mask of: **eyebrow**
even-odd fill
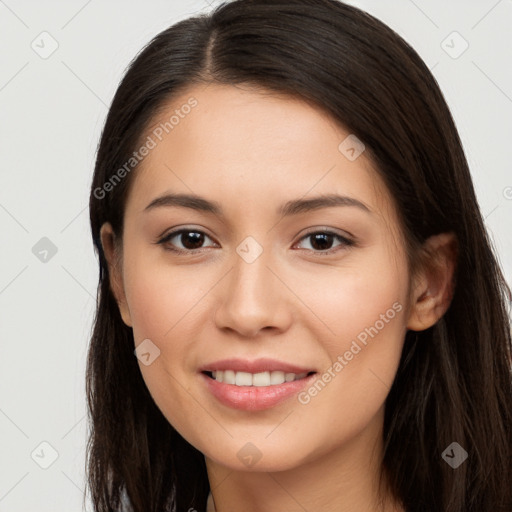
[[[324,208],[346,206],[356,207],[370,214],[374,213],[361,201],[351,197],[334,194],[326,194],[314,198],[290,200],[280,206],[276,213],[284,217],[317,210]],[[220,217],[224,216],[222,206],[218,202],[209,200],[193,194],[187,194],[167,193],[151,201],[144,209],[145,213],[158,207],[182,207],[213,214]]]

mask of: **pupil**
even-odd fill
[[[193,249],[200,248],[203,242],[203,234],[195,232],[184,232],[181,236],[181,241],[184,246],[188,249]],[[188,247],[190,241],[192,246],[193,247]]]
[[[312,235],[314,242],[312,245],[315,249],[315,244],[319,243],[320,241],[320,247],[316,247],[320,250],[324,250],[329,248],[331,247],[326,247],[331,245],[333,235],[327,234],[323,234],[319,233],[319,234]]]

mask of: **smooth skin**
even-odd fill
[[[109,265],[111,284],[124,322],[133,329],[135,347],[148,338],[161,352],[151,365],[139,364],[146,385],[160,410],[183,437],[204,454],[217,512],[243,510],[247,512],[322,511],[329,512],[400,511],[384,485],[379,493],[378,472],[381,464],[384,403],[396,373],[407,329],[420,331],[434,325],[450,305],[456,246],[452,234],[435,235],[426,242],[436,255],[436,265],[422,268],[416,276],[410,275],[394,201],[364,152],[352,162],[337,147],[350,134],[323,110],[298,98],[274,94],[252,86],[194,85],[169,102],[148,131],[148,135],[193,96],[199,104],[157,143],[136,169],[126,206],[123,239],[117,244],[110,224],[104,223],[100,235]],[[343,355],[361,332],[373,325],[396,303],[404,307],[305,405],[294,396],[271,409],[255,412],[236,410],[219,403],[208,391],[198,370],[204,364],[226,358],[255,359],[266,356],[317,370],[319,377]],[[370,211],[354,206],[332,206],[282,217],[277,212],[284,202],[336,194],[359,200]],[[224,216],[180,206],[146,207],[156,198],[169,193],[194,194],[219,203]],[[240,256],[236,249],[250,235],[264,251],[250,264]],[[262,458],[250,467],[236,454],[250,441]],[[311,235],[323,229],[354,241],[352,246],[333,236],[322,239]],[[163,236],[183,227],[193,232],[156,244]],[[171,251],[171,247],[190,252],[182,255]]]

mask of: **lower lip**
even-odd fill
[[[282,384],[269,386],[238,386],[217,381],[202,372],[201,375],[210,391],[219,401],[225,405],[239,410],[256,411],[264,410],[273,407],[298,393],[315,379],[316,373],[299,380],[288,382]]]

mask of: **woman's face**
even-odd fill
[[[322,111],[297,99],[280,97],[254,89],[213,85],[193,87],[174,100],[149,129],[146,155],[136,169],[125,212],[122,269],[116,289],[124,322],[132,326],[142,375],[155,402],[177,431],[210,459],[231,469],[262,471],[290,469],[364,439],[368,450],[381,433],[385,400],[396,373],[407,326],[409,275],[397,217],[390,195],[353,137]],[[262,367],[254,367],[258,386],[235,388],[235,384],[215,383],[201,371],[219,360],[234,359],[251,362],[263,358],[276,360],[274,371],[285,363],[316,374],[298,382],[269,386]],[[195,203],[159,199],[173,193],[200,197]],[[249,383],[247,374],[234,375],[239,383]],[[328,203],[319,199],[333,196],[345,197]],[[223,370],[233,370],[234,363],[226,363]],[[284,393],[284,399],[275,402],[276,393]],[[218,209],[202,208],[212,202]],[[168,237],[180,229],[188,232]]]

